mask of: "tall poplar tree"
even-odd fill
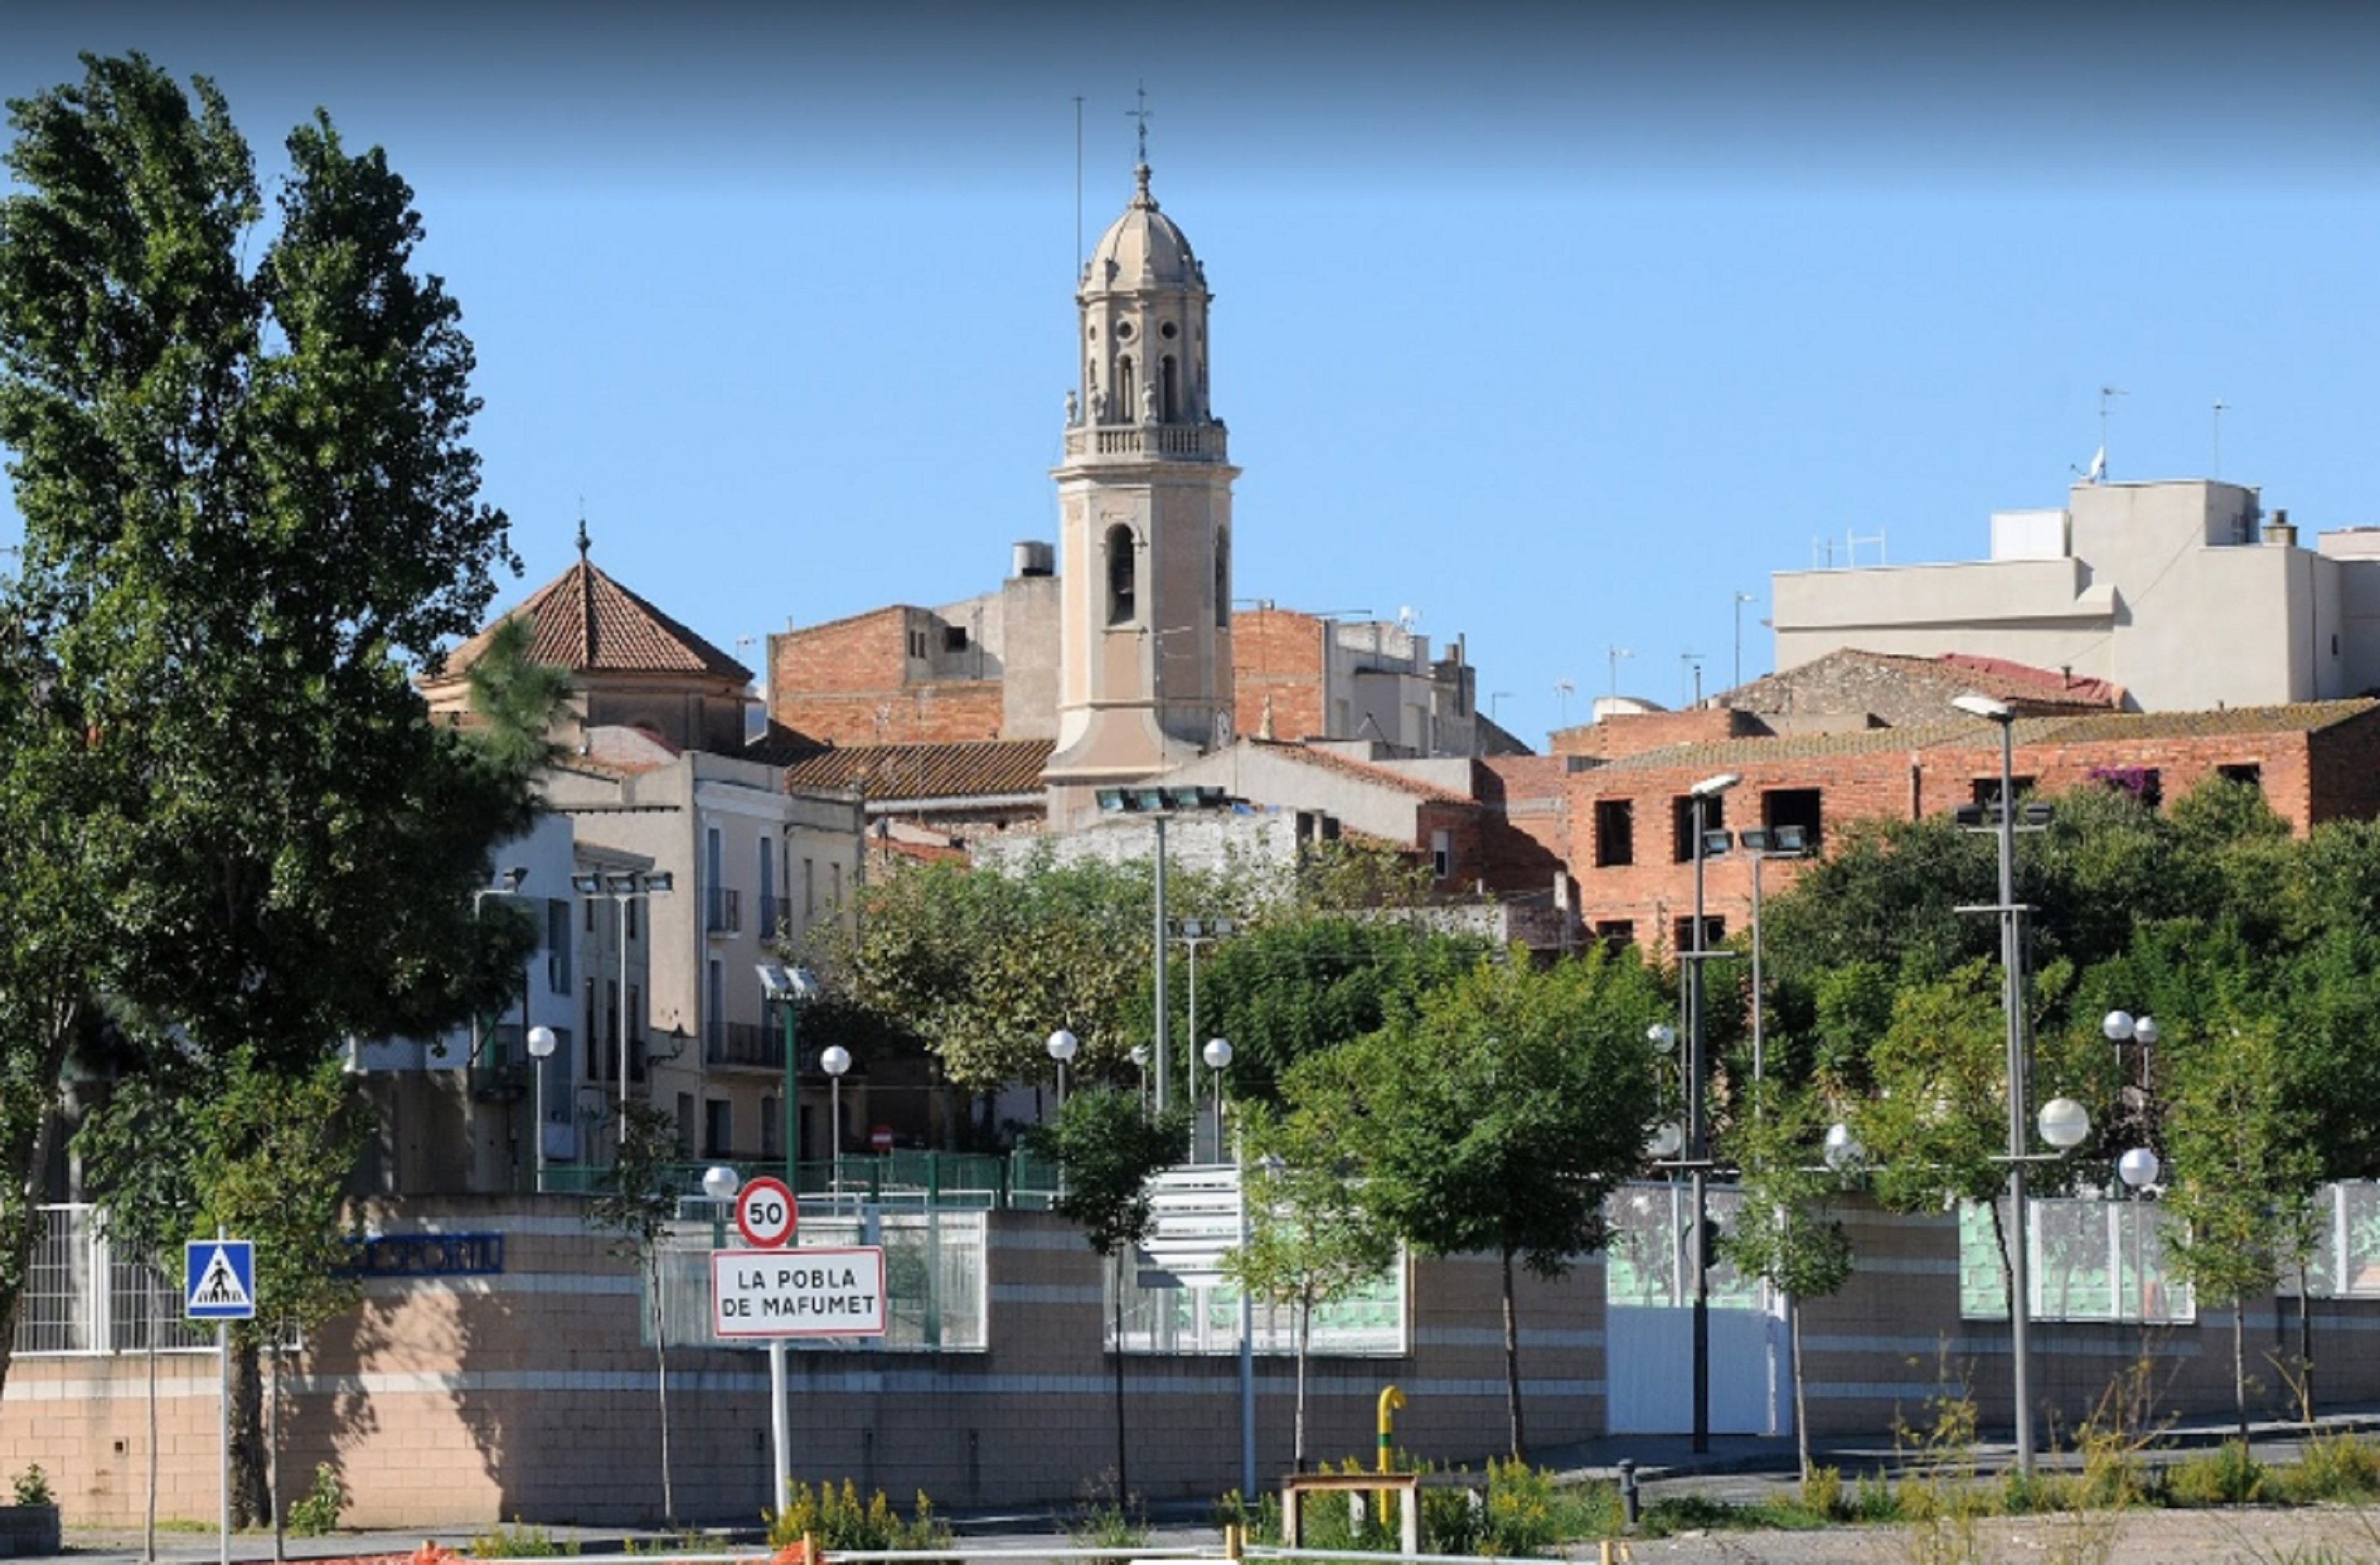
[[[474,1004],[469,890],[483,882],[491,843],[527,826],[532,806],[525,763],[431,722],[408,676],[480,622],[499,564],[517,572],[501,513],[478,503],[479,460],[469,447],[471,347],[441,281],[412,267],[422,229],[408,188],[378,150],[350,153],[324,115],[292,131],[269,223],[249,151],[212,83],[180,84],[139,55],[85,58],[82,79],[10,103],[12,193],[0,201],[0,432],[25,533],[19,576],[0,586],[0,1376],[21,1293],[61,1067],[94,993],[108,992],[173,1021],[190,1048],[213,1056],[248,1049],[261,1069],[308,1070],[342,1036],[434,1032]]]

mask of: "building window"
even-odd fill
[[[594,933],[597,928],[596,910],[596,901],[589,897],[582,903],[584,913],[583,928],[586,932]]]
[[[913,629],[908,632],[908,654],[912,659],[924,660],[928,655],[928,644],[926,633],[922,630]]]
[[[723,1007],[724,992],[723,967],[721,961],[712,958],[708,964],[708,981],[705,1001],[705,1049],[710,1058],[719,1058],[724,1045],[724,1021]]]
[[[2222,779],[2261,790],[2261,766],[2258,762],[2217,765],[2216,774]]]
[[[1725,919],[1718,915],[1706,915],[1703,920],[1703,940],[1700,949],[1706,952],[1716,949],[1723,942],[1725,932]],[[1693,942],[1694,919],[1689,916],[1675,919],[1672,931],[1676,952],[1684,952],[1696,949]]]
[[[830,864],[830,874],[831,905],[839,908],[843,901],[844,890],[842,865],[838,862]]]
[[[620,985],[616,979],[606,979],[604,989],[604,1010],[603,1022],[606,1031],[605,1061],[611,1079],[618,1080],[618,1062],[621,1054],[620,1005]]]
[[[567,996],[573,988],[572,942],[568,903],[561,899],[550,899],[546,905],[546,946],[549,989],[552,994]]]
[[[637,1081],[646,1079],[647,1055],[645,1035],[645,1015],[639,985],[631,984],[628,989],[627,1026],[630,1079]]]
[[[1138,415],[1136,406],[1137,386],[1134,373],[1134,361],[1130,355],[1120,356],[1117,363],[1115,394],[1119,419],[1128,422],[1137,421]],[[1120,327],[1119,334],[1124,334]]]
[[[676,1138],[681,1158],[694,1157],[695,1107],[692,1094],[682,1092],[676,1095]]]
[[[778,934],[779,911],[776,905],[774,848],[770,839],[763,837],[758,846],[759,936],[764,940],[773,940]]]
[[[1635,940],[1634,926],[1633,920],[1599,920],[1592,926],[1595,940],[1614,955],[1621,954],[1633,945]]]
[[[2143,808],[2154,810],[2161,805],[2161,774],[2157,768],[2119,766],[2091,768],[2086,772],[2086,779],[2116,791],[2131,795]]]
[[[1633,799],[1597,800],[1594,817],[1596,839],[1595,864],[1599,867],[1629,866],[1633,863]]]
[[[639,938],[640,925],[638,898],[633,897],[622,898],[623,922],[623,937],[625,940],[634,940]]]
[[[1215,535],[1214,573],[1214,625],[1220,629],[1228,629],[1230,625],[1230,597],[1229,570],[1230,539],[1228,529],[1219,528]]]
[[[968,648],[968,630],[963,626],[953,625],[944,627],[944,650],[951,652],[963,652]]]
[[[1451,879],[1454,872],[1454,861],[1451,832],[1440,830],[1431,832],[1432,877],[1440,880]]]
[[[731,1101],[714,1098],[706,1100],[704,1106],[704,1157],[725,1158],[733,1156],[733,1117]]]
[[[1978,806],[1989,807],[1997,803],[2000,780],[1996,776],[1973,780],[1972,787],[1972,800]],[[2036,778],[2025,775],[2016,775],[2011,777],[2011,786],[2020,800],[2035,789]]]
[[[1108,528],[1106,535],[1108,596],[1107,623],[1112,626],[1134,623],[1136,612],[1136,552],[1133,533],[1128,526],[1120,524]]]
[[[1162,421],[1172,422],[1178,419],[1177,379],[1176,360],[1172,355],[1165,355],[1160,359],[1160,417]]]
[[[815,864],[813,858],[806,857],[802,860],[802,902],[805,925],[815,916]]]
[[[1691,862],[1694,855],[1694,838],[1696,823],[1695,800],[1692,795],[1679,795],[1673,801],[1673,858],[1678,863]],[[1726,823],[1724,795],[1713,795],[1704,800],[1701,825],[1706,831],[1722,830]]]
[[[777,1159],[783,1157],[782,1135],[782,1099],[774,1096],[763,1096],[760,1101],[760,1148],[763,1159]]]
[[[1763,823],[1772,833],[1780,828],[1799,828],[1803,834],[1805,851],[1815,855],[1821,847],[1822,810],[1822,791],[1817,789],[1779,789],[1764,793],[1762,799]]]
[[[586,1078],[592,1083],[604,1080],[603,1065],[604,1060],[599,1028],[598,990],[596,981],[591,977],[585,982],[584,996],[586,1054]]]

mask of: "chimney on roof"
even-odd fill
[[[2264,541],[2267,546],[2296,547],[2298,531],[2289,519],[2287,508],[2277,508],[2264,527]]]
[[[1050,576],[1054,575],[1054,547],[1047,541],[1021,540],[1012,545],[1012,576],[1019,578]]]

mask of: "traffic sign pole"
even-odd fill
[[[790,1482],[790,1425],[786,1341],[781,1338],[771,1338],[768,1343],[773,1462],[774,1496],[771,1506],[772,1515],[787,1503]]]
[[[735,1214],[737,1230],[747,1244],[759,1250],[775,1250],[789,1244],[795,1237],[798,1219],[797,1205],[789,1183],[762,1176],[743,1185],[737,1195]],[[772,1337],[768,1343],[771,1428],[773,1489],[769,1510],[772,1516],[786,1504],[790,1484],[790,1425],[785,1341]]]

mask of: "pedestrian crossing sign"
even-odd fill
[[[256,1314],[252,1241],[219,1239],[187,1242],[185,1318],[194,1320],[253,1319]]]

